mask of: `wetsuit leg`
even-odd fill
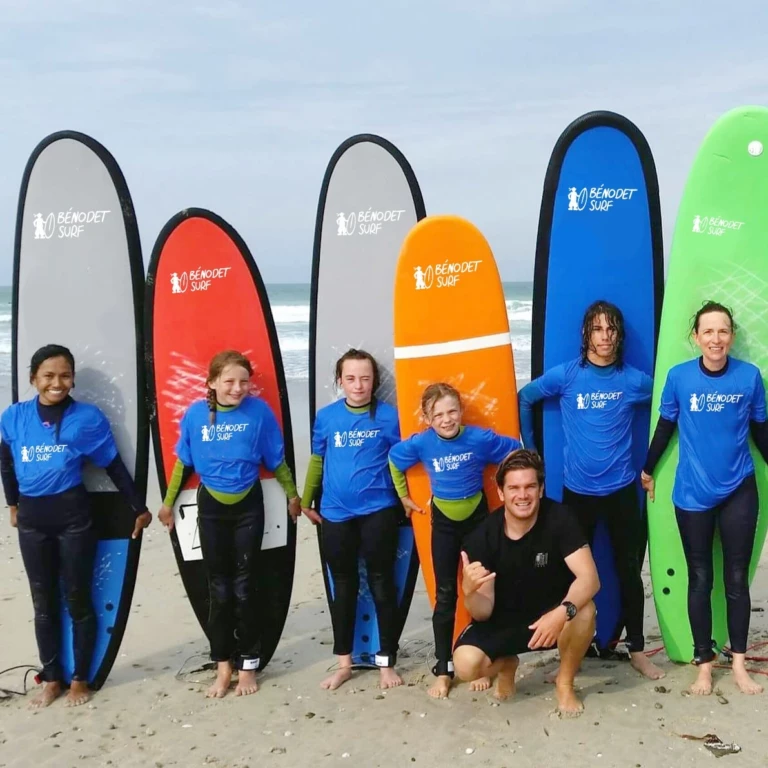
[[[25,503],[22,497],[19,504],[18,523],[18,531],[21,554],[29,582],[34,609],[35,632],[40,660],[43,667],[41,677],[45,682],[62,681],[63,677],[60,661],[60,640],[61,630],[60,607],[58,590],[59,570],[58,547],[56,532],[26,524]]]
[[[714,509],[698,512],[686,511],[676,507],[675,512],[687,564],[689,584],[688,589],[688,610],[694,643],[694,657],[699,662],[709,662],[715,657],[712,648],[712,628],[711,595],[713,584],[713,568],[712,551],[717,513]]]
[[[251,491],[247,497],[233,506],[232,511],[236,516],[233,527],[235,556],[233,586],[236,625],[238,642],[238,668],[244,670],[258,670],[261,636],[257,618],[255,580],[265,524],[265,514],[260,482]]]
[[[321,530],[323,553],[327,564],[331,572],[333,583],[333,599],[330,606],[334,638],[333,654],[338,655],[350,655],[353,649],[356,609],[359,584],[358,558],[360,551],[360,538],[359,521],[355,518],[341,522],[323,521]]]
[[[201,485],[198,495],[198,521],[201,548],[208,575],[209,598],[210,604],[207,628],[207,632],[211,645],[211,659],[216,662],[229,661],[233,659],[236,647],[235,634],[235,617],[233,585],[235,554],[235,536],[234,527],[235,521],[221,514],[220,505]]]
[[[755,476],[751,474],[727,500],[720,505],[719,516],[719,523],[723,552],[727,618],[731,651],[738,653],[746,653],[751,610],[748,575],[756,531],[759,504]]]
[[[360,552],[365,561],[368,581],[376,608],[380,641],[380,647],[375,659],[377,666],[391,667],[395,664],[397,648],[397,597],[394,574],[398,540],[398,523],[400,516],[400,508],[392,507],[360,517]]]

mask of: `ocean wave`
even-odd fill
[[[10,323],[12,320],[12,314],[8,313],[9,314],[0,314],[0,323]]]
[[[276,324],[309,323],[310,315],[310,308],[307,303],[306,305],[278,305],[272,306],[272,310],[273,318]]]
[[[280,348],[283,353],[290,352],[309,352],[309,336],[287,336],[281,335],[278,330],[278,337]]]

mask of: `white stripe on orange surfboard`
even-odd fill
[[[511,345],[511,339],[508,332],[495,334],[459,340],[430,344],[399,347],[394,348],[394,359],[414,359],[432,357],[467,352]]]

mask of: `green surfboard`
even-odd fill
[[[692,317],[706,299],[720,302],[732,308],[738,328],[731,356],[757,364],[764,376],[768,371],[768,135],[768,109],[750,106],[734,109],[719,119],[707,135],[692,166],[679,209],[669,263],[656,362],[653,407],[655,427],[661,394],[670,367],[698,356],[699,351],[688,335]],[[693,643],[687,609],[687,569],[671,497],[679,452],[676,435],[654,473],[656,479],[655,502],[648,505],[650,563],[655,602],[666,652],[672,661],[689,662],[693,655]],[[712,597],[714,639],[719,649],[728,642],[722,569],[722,552],[718,536],[714,549],[715,585]],[[760,514],[750,569],[750,582],[761,554],[768,524],[768,469],[753,446],[760,501]]]

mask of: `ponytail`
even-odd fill
[[[216,421],[217,407],[216,391],[212,388],[208,388],[206,398],[206,400],[209,412],[209,424],[214,425]]]

